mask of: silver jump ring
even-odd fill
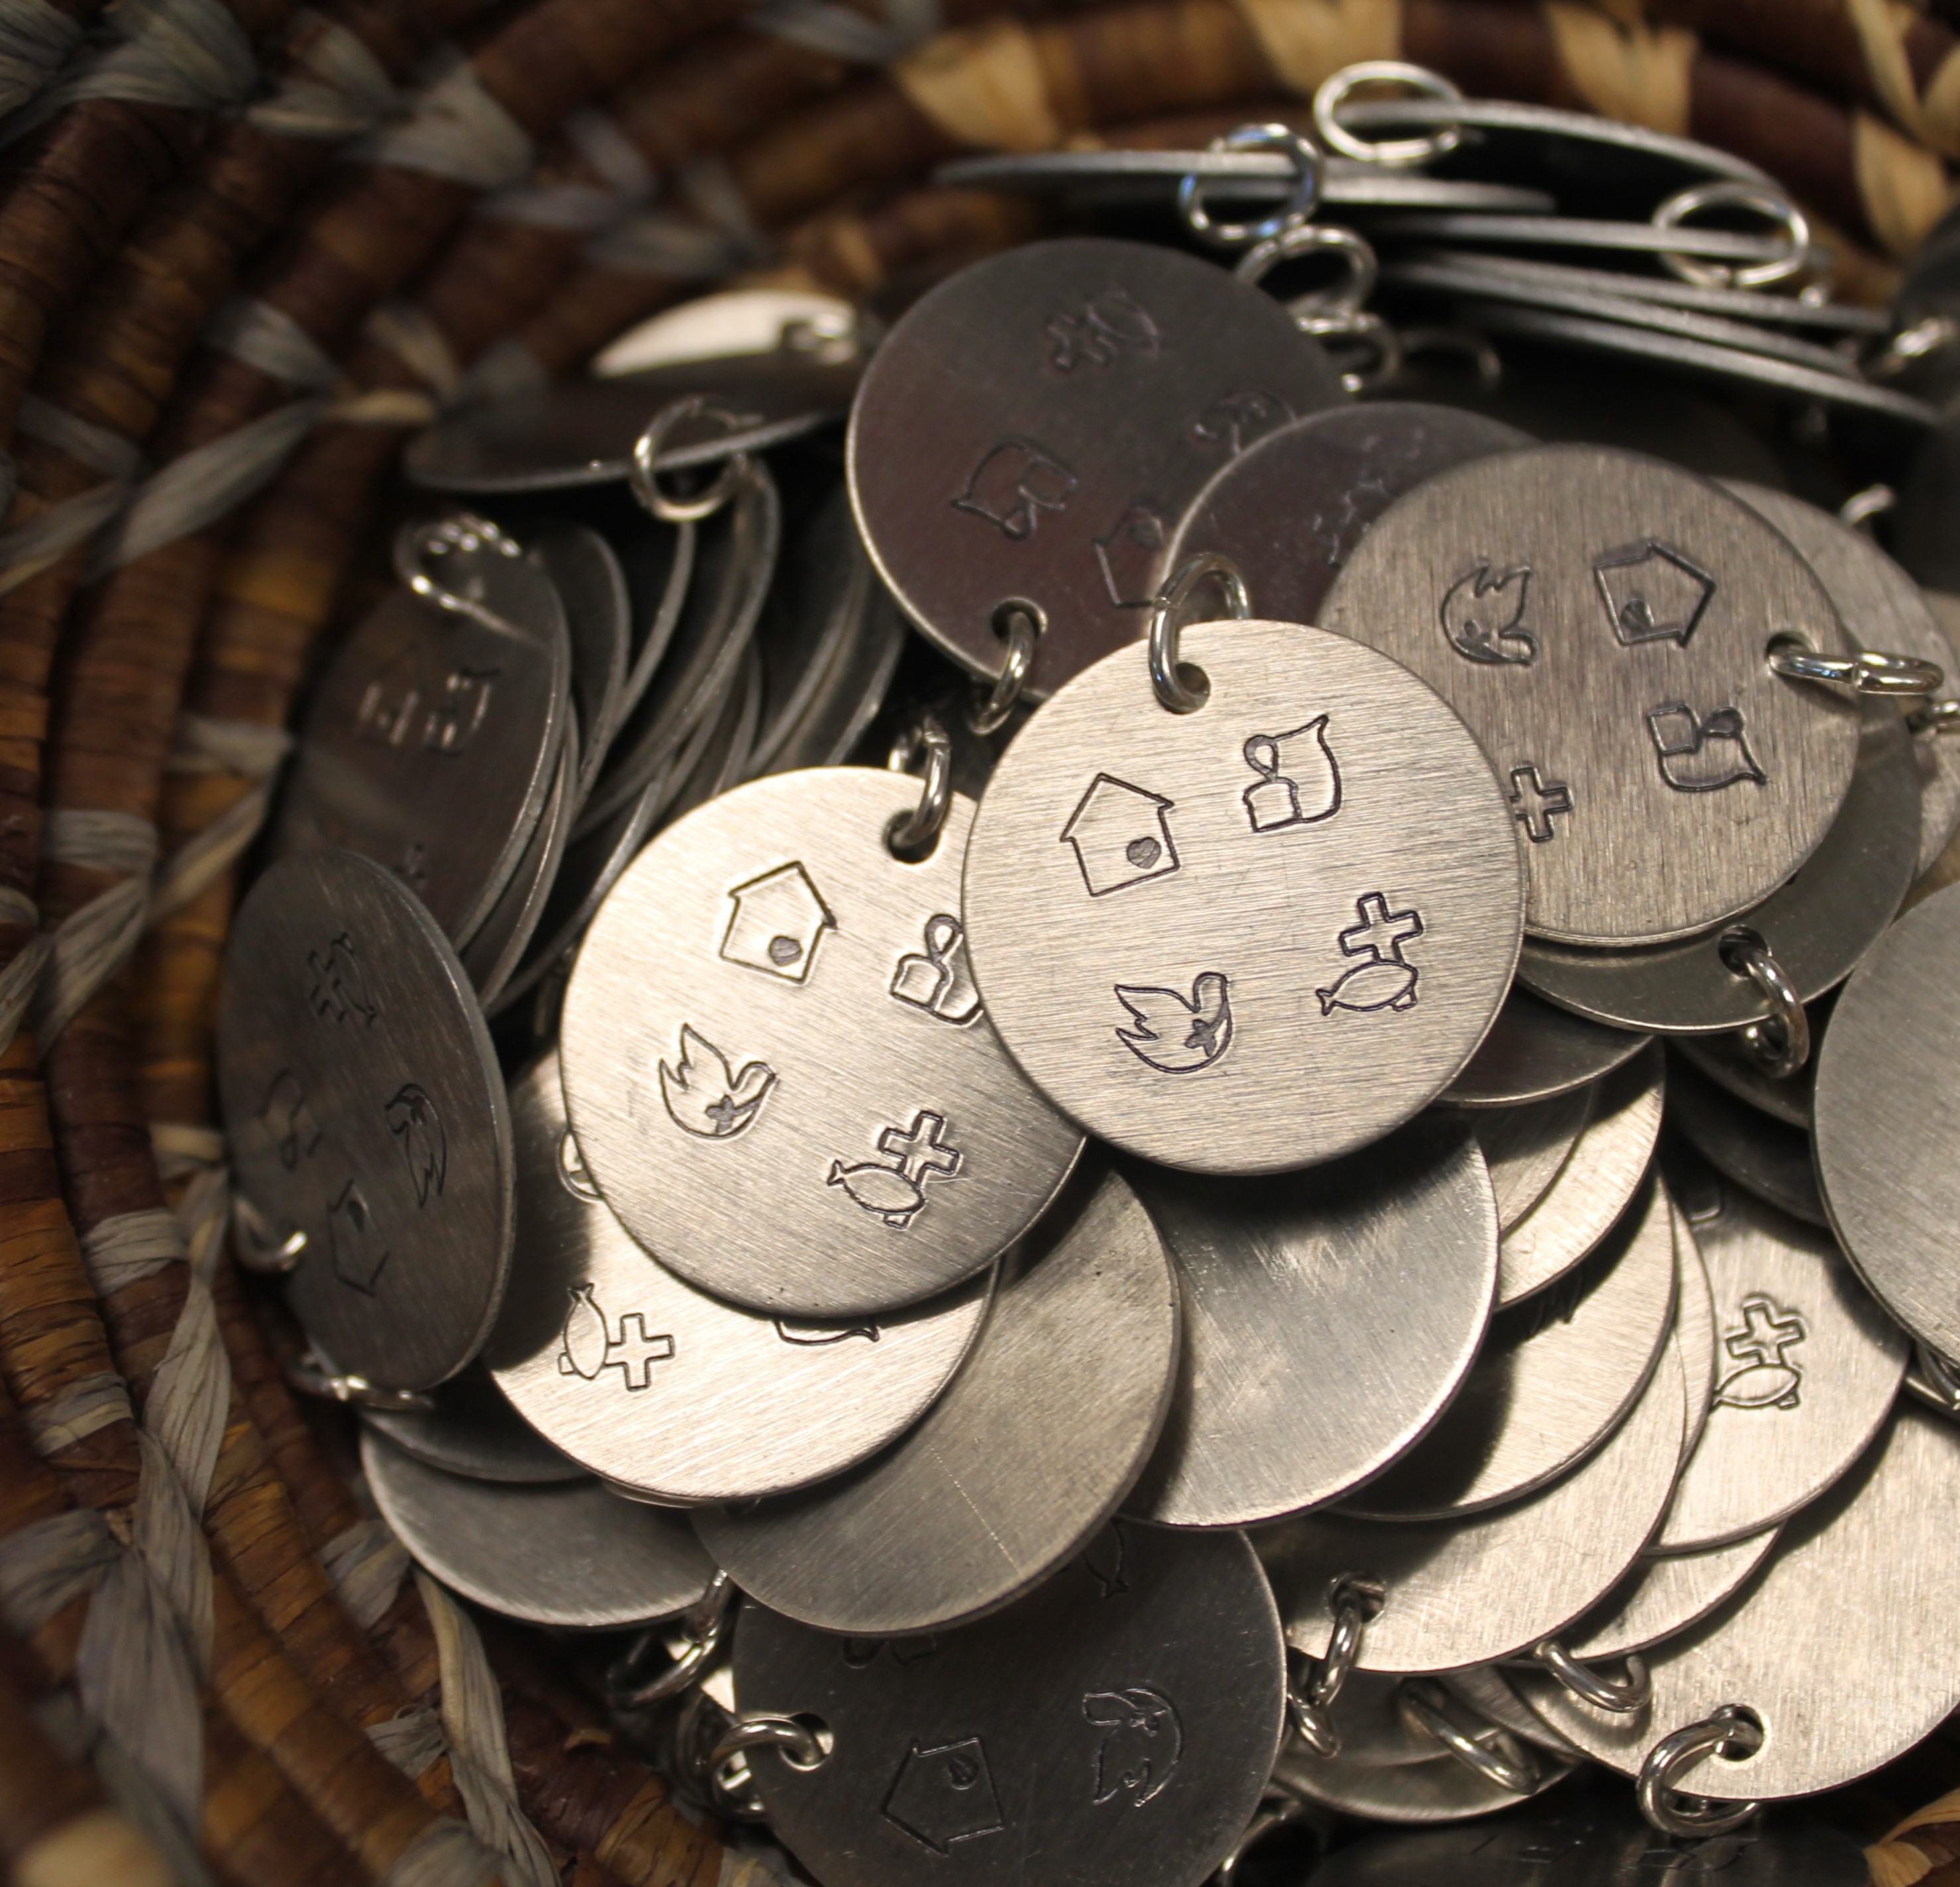
[[[1536,1792],[1542,1777],[1533,1755],[1501,1726],[1492,1722],[1478,1731],[1467,1730],[1449,1713],[1447,1693],[1430,1679],[1415,1679],[1405,1682],[1398,1692],[1398,1707],[1407,1725],[1440,1744],[1448,1752],[1478,1774],[1509,1793],[1525,1796]]]
[[[1468,360],[1479,387],[1494,391],[1503,384],[1503,369],[1501,356],[1488,337],[1472,329],[1438,326],[1402,328],[1396,336],[1405,361],[1414,356],[1438,354],[1454,355]]]
[[[1327,1652],[1322,1659],[1304,1659],[1312,1672],[1303,1687],[1288,1680],[1286,1702],[1288,1716],[1298,1734],[1319,1754],[1331,1758],[1341,1753],[1341,1738],[1331,1717],[1331,1710],[1359,1659],[1367,1625],[1379,1609],[1382,1589],[1372,1582],[1348,1576],[1336,1582],[1329,1596],[1333,1618]]]
[[[1960,1369],[1922,1341],[1914,1344],[1914,1360],[1906,1376],[1907,1388],[1919,1399],[1948,1417],[1960,1417]]]
[[[1296,177],[1292,193],[1277,212],[1255,222],[1216,221],[1203,202],[1204,176],[1195,170],[1184,176],[1179,186],[1176,205],[1186,226],[1194,235],[1217,247],[1234,248],[1248,243],[1275,239],[1290,229],[1305,224],[1319,203],[1325,159],[1310,140],[1282,123],[1244,125],[1209,142],[1208,152],[1278,149],[1291,159]]]
[[[1787,253],[1768,261],[1748,264],[1729,264],[1663,251],[1658,259],[1678,278],[1700,286],[1762,288],[1786,281],[1803,269],[1809,256],[1812,234],[1808,220],[1794,203],[1764,186],[1736,181],[1720,181],[1692,186],[1667,199],[1653,215],[1652,224],[1663,230],[1682,228],[1689,218],[1710,208],[1726,208],[1751,210],[1780,225],[1787,238]]]
[[[454,590],[440,581],[428,567],[431,558],[482,552],[515,558],[523,555],[522,548],[493,521],[473,513],[459,511],[437,520],[409,521],[396,533],[391,558],[397,578],[418,598],[446,613],[466,616],[487,628],[505,634],[517,634],[516,627],[481,600]]]
[[[1378,315],[1364,311],[1347,317],[1310,317],[1297,321],[1303,331],[1320,339],[1358,341],[1373,352],[1373,362],[1364,368],[1342,369],[1340,376],[1344,390],[1355,395],[1386,385],[1400,375],[1403,364],[1403,350],[1397,332]]]
[[[234,1255],[241,1268],[259,1275],[285,1275],[296,1268],[307,1245],[305,1231],[295,1227],[282,1236],[266,1215],[242,1193],[234,1193],[231,1206]]]
[[[1854,529],[1863,529],[1871,520],[1895,509],[1898,495],[1893,488],[1884,483],[1875,483],[1850,495],[1838,508],[1838,515],[1841,521]]]
[[[1326,316],[1351,316],[1359,312],[1373,294],[1379,278],[1379,261],[1373,247],[1355,231],[1338,225],[1308,223],[1290,229],[1254,244],[1235,264],[1234,275],[1249,285],[1256,286],[1280,263],[1319,250],[1338,254],[1348,267],[1346,278],[1335,285],[1296,298],[1286,305],[1303,329],[1309,318]]]
[[[887,763],[891,771],[908,774],[922,752],[924,760],[924,783],[918,806],[899,824],[894,825],[888,835],[888,843],[895,854],[916,856],[934,844],[950,813],[952,797],[951,742],[942,725],[931,713],[922,713],[894,742]]]
[[[1738,1031],[1745,1045],[1765,1073],[1776,1079],[1790,1079],[1807,1064],[1811,1050],[1811,1033],[1807,1012],[1790,979],[1771,950],[1759,939],[1741,936],[1721,947],[1722,961],[1732,973],[1752,981],[1769,1005],[1768,1014]]]
[[[699,493],[686,498],[673,497],[660,485],[657,474],[660,451],[670,433],[684,421],[697,418],[711,421],[731,433],[756,424],[756,417],[733,412],[707,394],[694,394],[677,399],[660,409],[634,443],[629,484],[637,501],[656,517],[670,523],[698,522],[714,514],[725,505],[749,473],[751,463],[746,453],[736,451],[724,460],[714,479]]]
[[[1960,700],[1937,699],[1928,701],[1906,717],[1907,727],[1915,735],[1925,733],[1942,735],[1960,732]]]
[[[1960,323],[1949,315],[1928,316],[1888,337],[1882,348],[1866,363],[1866,371],[1869,378],[1882,379],[1895,377],[1917,361],[1952,347],[1960,339]]]
[[[758,1714],[734,1718],[705,1758],[705,1770],[711,1774],[733,1757],[753,1749],[770,1748],[779,1750],[793,1768],[807,1771],[819,1767],[829,1753],[816,1731],[789,1717]]]
[[[1178,642],[1182,625],[1182,612],[1198,584],[1210,578],[1222,586],[1230,618],[1243,621],[1252,614],[1245,580],[1235,563],[1220,552],[1198,552],[1183,560],[1160,591],[1150,610],[1147,639],[1149,670],[1153,686],[1160,704],[1172,713],[1190,713],[1202,707],[1209,693],[1191,687],[1182,677],[1178,658]]]
[[[1245,1857],[1271,1833],[1296,1820],[1305,1812],[1306,1803],[1290,1796],[1269,1796],[1262,1804],[1211,1875],[1208,1887],[1230,1887]]]
[[[1006,651],[1001,673],[984,692],[977,683],[969,699],[967,715],[969,728],[981,737],[990,737],[1006,724],[1020,698],[1032,667],[1039,636],[1045,626],[1045,616],[1037,605],[1015,599],[1003,604],[995,613],[997,622],[1005,619]]]
[[[1347,130],[1338,123],[1338,109],[1357,91],[1365,86],[1396,85],[1428,97],[1461,102],[1465,94],[1448,79],[1425,67],[1395,59],[1357,62],[1335,72],[1317,88],[1312,103],[1312,119],[1316,135],[1328,149],[1364,162],[1389,166],[1410,166],[1440,157],[1456,148],[1462,140],[1462,128],[1452,125],[1416,138],[1370,141]]]
[[[1548,1637],[1535,1647],[1532,1656],[1569,1692],[1583,1702],[1609,1712],[1630,1714],[1648,1704],[1652,1694],[1651,1677],[1644,1660],[1637,1655],[1628,1655],[1624,1660],[1628,1676],[1620,1682],[1608,1678],[1571,1654],[1558,1640]]]
[[[1761,1729],[1731,1706],[1724,1706],[1703,1720],[1672,1733],[1655,1744],[1643,1761],[1637,1781],[1637,1798],[1642,1813],[1651,1825],[1662,1833],[1686,1838],[1729,1832],[1755,1815],[1761,1805],[1755,1801],[1713,1801],[1678,1793],[1679,1778],[1709,1755],[1718,1752],[1752,1755],[1762,1745]]]
[[[726,1637],[736,1595],[733,1582],[725,1572],[718,1570],[701,1598],[681,1618],[681,1647],[666,1669],[649,1680],[639,1675],[661,1638],[655,1628],[641,1633],[607,1671],[605,1685],[611,1702],[620,1710],[644,1710],[678,1696],[692,1685],[719,1651]]]
[[[289,1385],[303,1394],[385,1412],[431,1413],[437,1405],[432,1396],[420,1392],[381,1388],[359,1375],[336,1373],[314,1351],[310,1350],[286,1367],[285,1373]]]
[[[1828,657],[1797,646],[1772,649],[1768,659],[1773,671],[1787,678],[1820,682],[1860,695],[1918,698],[1933,694],[1946,680],[1945,671],[1939,663],[1878,651],[1864,651],[1847,657]]]

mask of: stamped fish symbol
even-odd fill
[[[825,1184],[842,1189],[860,1208],[896,1228],[904,1229],[925,1204],[924,1182],[933,1178],[951,1179],[959,1172],[965,1156],[940,1138],[946,1125],[943,1115],[923,1110],[916,1114],[909,1128],[887,1127],[880,1133],[877,1145],[887,1160],[847,1163],[833,1157]]]
[[[1419,913],[1412,908],[1390,912],[1384,894],[1370,892],[1357,901],[1357,924],[1338,933],[1337,940],[1344,954],[1364,959],[1330,986],[1316,990],[1323,1017],[1337,1009],[1363,1013],[1386,1009],[1400,1012],[1416,1006],[1419,968],[1406,962],[1402,954],[1404,946],[1422,937],[1425,928]]]

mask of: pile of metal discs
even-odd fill
[[[1074,189],[1089,228],[997,255],[939,283],[882,333],[834,304],[738,294],[628,336],[608,375],[451,415],[413,446],[396,592],[347,635],[314,688],[269,852],[232,936],[218,1055],[243,1252],[304,1326],[308,1383],[359,1406],[366,1490],[412,1554],[466,1599],[565,1632],[627,1631],[606,1679],[622,1729],[826,1887],[918,1881],[1182,1887],[1256,1866],[1276,1829],[1340,1830],[1327,1880],[1407,1880],[1485,1851],[1455,1834],[1352,1836],[1346,1820],[1446,1824],[1550,1796],[1528,1840],[1737,1866],[1736,1879],[1854,1879],[1856,1851],[1777,1806],[1868,1774],[1960,1707],[1959,1489],[1960,894],[1939,864],[1960,819],[1954,654],[1927,598],[1866,530],[1787,488],[1908,445],[1925,412],[1882,383],[1885,323],[1806,291],[1810,237],[1767,180],[1704,148],[1442,88],[1365,103],[1357,68],[1316,101],[1314,134],[1253,126],[1210,154],[1095,152],[965,165],[966,181]],[[1397,397],[1408,335],[1367,302],[1374,287],[1442,298],[1473,368],[1427,401]],[[1647,357],[1564,385],[1557,425],[1523,422],[1542,361],[1514,336]],[[1243,256],[1102,231],[1176,199],[1196,237]],[[1789,403],[1753,433],[1704,388],[1726,372]],[[1284,303],[1259,284],[1324,250],[1349,282]],[[1262,224],[1220,222],[1220,191],[1282,199]]]

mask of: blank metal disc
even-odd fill
[[[1515,982],[1491,1027],[1472,1058],[1440,1098],[1440,1103],[1470,1109],[1521,1106],[1569,1093],[1603,1077],[1631,1060],[1651,1038],[1645,1033],[1611,1029],[1545,1002]]]
[[[1693,1626],[1738,1590],[1766,1558],[1778,1536],[1775,1526],[1721,1546],[1662,1556],[1646,1554],[1601,1602],[1561,1635],[1561,1644],[1571,1655],[1583,1662],[1608,1660],[1644,1650]]]
[[[1542,1100],[1503,1109],[1478,1110],[1468,1118],[1491,1173],[1502,1230],[1510,1230],[1542,1199],[1565,1163],[1589,1119],[1596,1090],[1589,1086]]]

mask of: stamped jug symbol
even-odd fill
[[[957,917],[940,912],[928,918],[924,929],[924,952],[902,956],[890,984],[890,994],[899,1001],[958,1026],[969,1023],[980,1015],[982,1004],[969,966],[963,927]]]
[[[1322,714],[1290,732],[1278,735],[1255,734],[1245,741],[1242,752],[1246,765],[1261,778],[1241,795],[1253,832],[1261,833],[1325,821],[1338,811],[1342,798],[1339,769],[1326,740],[1327,714]]]

